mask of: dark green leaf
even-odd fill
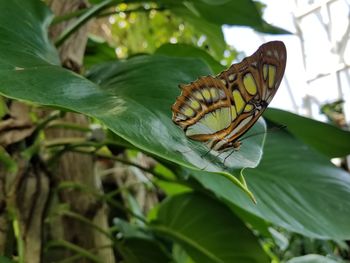
[[[50,23],[52,16],[42,1],[28,1],[14,0],[12,1],[0,1],[0,8],[1,12],[0,21],[0,50],[0,68],[1,72],[9,70],[15,71],[20,71],[24,68],[31,68],[44,67],[51,64],[60,64],[59,59],[56,51],[48,39],[46,28]],[[0,84],[3,85],[1,80]]]
[[[328,239],[341,240],[350,239],[350,225],[348,221],[350,214],[350,174],[336,167],[325,157],[283,131],[268,134],[264,149],[263,159],[257,168],[244,170],[248,186],[252,191],[257,200],[257,204],[253,204],[241,190],[228,184],[226,178],[203,172],[192,173],[204,186],[213,191],[216,195],[225,199],[245,210],[274,224],[310,237]]]
[[[114,225],[118,228],[118,238],[122,238],[121,242],[118,242],[118,248],[124,258],[125,262],[132,263],[152,263],[157,262],[162,263],[166,263],[170,262],[170,253],[168,253],[161,243],[156,240],[148,229],[144,229],[136,225],[131,224],[128,222],[118,218],[114,219]]]
[[[123,240],[119,247],[119,249],[122,255],[124,260],[123,262],[132,263],[168,263],[172,260],[163,247],[160,246],[160,244],[153,240],[148,239],[136,238],[127,238]]]
[[[97,40],[98,39],[89,38],[85,52],[84,59],[84,65],[86,68],[90,68],[94,65],[98,64],[99,63],[105,62],[113,60],[116,60],[116,56],[115,51],[113,48],[108,45],[108,43]]]
[[[119,218],[115,218],[113,221],[114,224],[117,228],[120,235],[124,238],[138,238],[149,239],[153,237],[141,227],[137,225],[133,224],[131,224],[128,222],[124,220]]]
[[[183,57],[193,57],[203,59],[211,68],[214,73],[217,74],[224,70],[226,68],[213,58],[213,57],[203,50],[188,44],[164,44],[156,50],[155,54],[161,54],[170,56]]]
[[[252,213],[251,213],[244,209],[236,205],[231,202],[225,201],[226,205],[230,207],[241,219],[243,221],[252,226],[252,228],[258,231],[259,231],[259,233],[265,237],[273,238],[272,237],[272,236],[269,229],[271,224],[260,217]]]
[[[188,255],[184,249],[182,249],[182,247],[176,244],[174,244],[173,248],[173,252],[172,254],[175,262],[178,263],[195,263]]]
[[[292,34],[291,32],[282,28],[275,26],[274,26],[270,24],[265,21],[264,20],[260,26],[256,26],[255,29],[256,30],[263,33],[274,34]]]
[[[268,262],[267,257],[261,248],[257,239],[237,217],[225,206],[221,203],[209,197],[199,194],[189,193],[172,197],[168,199],[161,205],[157,219],[154,223],[153,228],[156,232],[167,237],[177,243],[186,250],[187,254],[196,262],[207,263],[212,263],[216,262],[225,263],[238,262],[242,263],[249,262]]]
[[[15,261],[13,261],[10,259],[6,257],[0,255],[0,263],[15,263]]]
[[[231,25],[235,25],[258,26],[262,23],[262,19],[257,7],[253,1],[249,0],[237,0],[233,1],[229,1],[220,5],[209,5],[203,2],[199,1],[192,1],[193,6],[198,13],[204,18],[210,22],[221,25],[226,24]]]
[[[262,19],[261,8],[258,4],[253,1],[249,0],[233,0],[229,1],[221,1],[216,3],[205,1],[192,1],[189,3],[185,4],[188,9],[192,11],[192,16],[200,16],[209,22],[214,24],[221,25],[234,25],[249,26],[253,28],[258,31],[266,33],[275,34],[290,34],[290,32],[280,28],[271,25],[266,22]]]
[[[274,122],[287,126],[287,129],[293,134],[322,153],[330,157],[338,157],[345,156],[350,154],[350,132],[343,130],[331,125],[308,118],[297,115],[286,111],[275,109],[268,109],[264,114],[265,117]]]

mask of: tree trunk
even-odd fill
[[[78,220],[71,217],[61,217],[63,232],[63,239],[89,251],[98,256],[101,262],[114,263],[115,259],[111,241],[104,235]],[[55,175],[59,182],[70,181],[83,186],[96,192],[102,191],[101,186],[100,178],[97,178],[94,172],[94,162],[91,156],[74,153],[64,153],[57,164],[57,169],[54,169]],[[89,220],[100,227],[108,231],[108,223],[107,210],[105,205],[97,201],[95,197],[90,193],[67,189],[61,191],[59,196],[61,201],[69,204],[71,211],[75,212]],[[79,73],[82,64],[85,48],[87,41],[87,26],[84,26],[77,32],[70,37],[59,49],[61,59],[63,66]],[[86,2],[81,0],[52,0],[50,5],[55,15],[61,15],[75,11],[86,7]],[[84,135],[79,132],[65,129],[55,129],[47,132],[48,138],[82,137]],[[86,117],[82,115],[73,113],[68,113],[63,120],[84,126],[88,125],[88,121]],[[55,39],[70,22],[67,22],[54,27],[51,31],[51,36]],[[82,260],[78,262],[88,262],[88,260]]]

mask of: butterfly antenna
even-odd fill
[[[265,132],[260,132],[254,133],[240,139],[240,141],[242,141],[248,138],[264,134],[269,133],[281,131],[287,128],[287,126],[285,125],[280,125],[273,127],[269,129]]]
[[[235,152],[234,148],[224,159],[223,164],[225,167],[225,161]]]

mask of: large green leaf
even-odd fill
[[[198,0],[183,1],[161,0],[167,7],[171,9],[176,8],[183,6],[190,11],[191,16],[201,17],[211,23],[219,25],[226,24],[235,25],[259,26],[263,21],[257,4],[250,0],[241,0],[219,1],[196,1]]]
[[[84,66],[85,68],[89,68],[96,64],[108,61],[115,60],[116,58],[115,49],[110,46],[105,42],[104,41],[94,37],[90,37],[88,40],[87,46],[85,51],[84,60]]]
[[[143,238],[130,237],[123,240],[119,246],[119,249],[123,257],[124,262],[131,263],[166,263],[171,262],[170,256],[164,250],[159,244],[152,240]]]
[[[274,224],[310,237],[329,239],[342,240],[350,238],[350,226],[349,222],[350,214],[350,174],[334,166],[327,158],[296,139],[284,131],[268,134],[264,149],[263,159],[257,168],[244,170],[248,186],[252,191],[258,203],[254,205],[243,193],[240,189],[231,186],[225,178],[202,172],[192,173],[197,180],[220,197],[245,210]]]
[[[173,257],[175,262],[178,263],[195,263],[188,255],[184,249],[180,246],[176,244],[174,244],[173,249]]]
[[[332,125],[321,122],[308,118],[297,115],[290,112],[285,111],[276,109],[268,109],[263,115],[270,120],[287,126],[288,131],[289,131],[302,140],[306,143],[312,146],[324,154],[330,157],[338,157],[345,156],[350,154],[350,132],[348,131],[342,130]]]
[[[58,66],[58,62],[47,58],[58,58],[55,50],[50,46],[43,28],[48,22],[48,17],[36,17],[35,13],[27,14],[30,10],[42,9],[46,10],[42,4],[34,0],[25,2],[29,9],[9,9],[13,2],[1,2],[0,6],[26,18],[26,22],[18,28],[12,28],[11,13],[0,17],[0,37],[0,50],[6,50],[1,54],[0,67],[0,93],[11,98],[67,109],[78,112],[97,118],[118,135],[140,149],[186,166],[192,168],[221,172],[228,177],[227,169],[233,170],[245,167],[255,167],[260,160],[262,153],[263,136],[256,136],[245,141],[245,146],[238,152],[234,154],[229,152],[218,155],[214,152],[209,152],[203,144],[187,139],[183,131],[171,121],[171,106],[181,91],[176,87],[182,83],[187,83],[194,80],[201,75],[208,75],[210,71],[206,64],[197,59],[183,58],[173,58],[162,56],[138,56],[129,60],[107,63],[93,69],[89,76],[96,84],[79,75]],[[266,129],[264,122],[258,122],[250,132],[262,132]],[[15,43],[16,49],[9,49],[8,38]],[[30,35],[31,30],[35,38],[22,39],[22,35]],[[238,180],[231,177],[233,181],[239,185]],[[41,11],[49,16],[48,12]],[[9,56],[7,50],[11,50]]]
[[[132,263],[154,263],[152,262],[166,263],[170,262],[170,254],[162,244],[162,243],[156,240],[150,232],[136,225],[131,224],[121,219],[116,218],[118,219],[114,219],[114,223],[118,230],[118,235],[121,239],[117,244],[118,249],[122,255],[125,262]]]
[[[196,11],[198,11],[201,16],[212,23],[219,24],[239,25],[256,26],[260,25],[262,23],[262,19],[257,7],[253,1],[249,0],[232,0],[227,2],[220,5],[212,5],[199,1],[193,1],[192,4]]]
[[[171,122],[171,107],[180,91],[177,86],[182,83],[188,83],[202,73],[209,71],[204,64],[192,59],[174,58],[159,56],[141,56],[122,62],[107,63],[94,68],[87,77],[100,85],[99,91],[111,100],[115,100],[117,107],[116,115],[112,104],[97,105],[101,108],[106,107],[103,115],[96,115],[91,111],[87,113],[101,120],[116,133],[141,149],[189,167],[194,167],[211,171],[222,171],[224,160],[226,166],[235,169],[246,167],[255,167],[261,158],[261,144],[264,136],[255,136],[246,141],[244,146],[238,153],[227,152],[217,156],[212,152],[208,154],[208,149],[203,144],[187,139],[182,130]],[[260,132],[265,130],[264,122],[260,121],[250,132],[253,133]]]
[[[193,1],[185,2],[185,6],[192,11],[192,16],[200,16],[209,22],[214,24],[221,25],[234,25],[249,26],[260,32],[276,34],[284,34],[289,32],[280,28],[272,26],[262,19],[261,9],[258,3],[250,0],[232,0],[230,1],[221,1],[216,3],[205,1]]]
[[[219,73],[225,69],[226,68],[213,58],[213,57],[203,50],[197,47],[191,46],[193,45],[183,44],[164,44],[156,50],[155,54],[161,54],[170,56],[183,57],[191,57],[200,58],[204,60],[210,67],[215,74]]]
[[[186,250],[187,254],[196,262],[205,263],[213,263],[217,262],[224,263],[238,262],[243,263],[264,262],[268,262],[267,256],[264,253],[257,239],[237,217],[225,206],[216,200],[200,194],[187,193],[169,198],[160,206],[157,219],[154,223],[153,228],[155,231],[167,237],[177,243]]]
[[[47,28],[52,18],[51,14],[41,1],[28,1],[14,0],[12,1],[0,1],[0,8],[1,12],[0,19],[0,68],[1,72],[20,70],[26,68],[44,67],[53,64],[59,64],[59,59],[56,51],[49,41],[47,35]]]
[[[13,261],[10,259],[6,257],[0,255],[0,263],[15,263],[15,261]]]

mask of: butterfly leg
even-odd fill
[[[228,158],[235,152],[237,151],[235,149],[231,149],[233,150],[224,158],[223,164],[225,167],[225,163]]]
[[[201,158],[203,158],[208,155],[211,151],[213,149],[209,149],[209,151],[205,152],[202,156],[201,154]]]

